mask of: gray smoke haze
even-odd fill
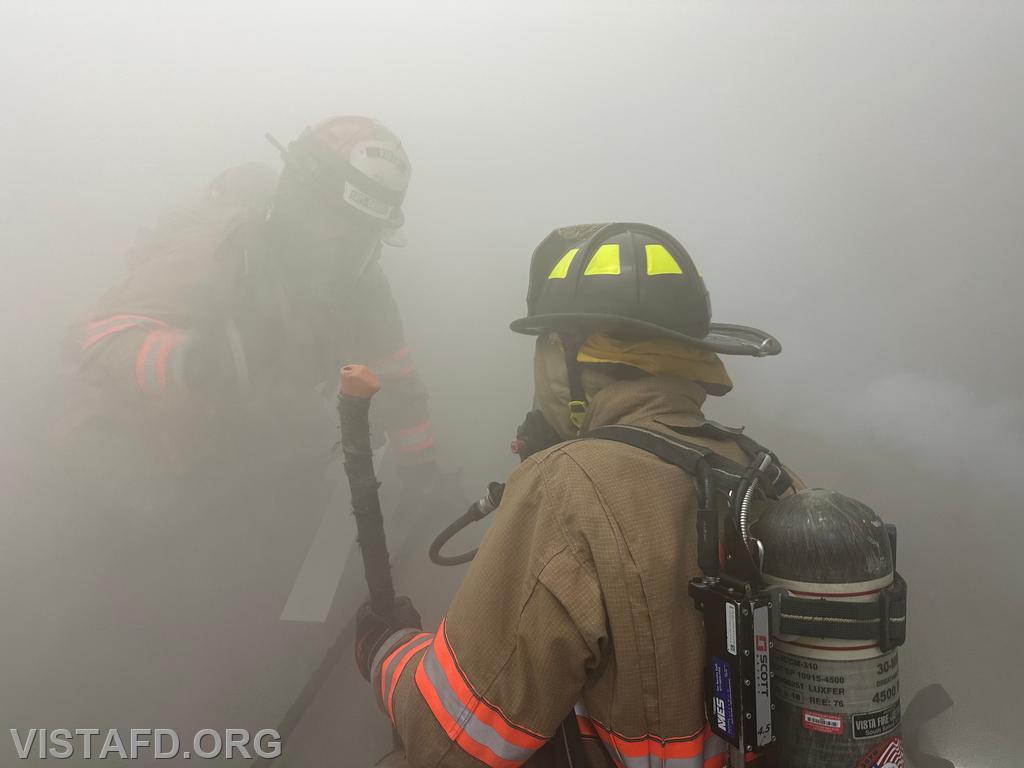
[[[161,3],[96,1],[88,3],[6,1],[0,9],[0,240],[3,274],[0,313],[0,465],[5,491],[0,548],[0,727],[62,726],[64,689],[45,670],[73,668],[63,616],[92,616],[88,608],[62,609],[62,553],[74,552],[87,525],[70,511],[40,510],[37,491],[46,468],[33,448],[48,408],[59,336],[124,270],[124,253],[142,225],[229,166],[252,159],[279,165],[264,131],[286,141],[325,115],[344,113],[378,116],[401,137],[413,161],[413,180],[406,206],[410,247],[386,251],[383,260],[426,382],[445,467],[461,466],[469,495],[513,468],[507,442],[530,404],[532,343],[506,329],[523,311],[529,253],[552,228],[585,221],[640,220],[664,227],[683,242],[705,275],[718,321],[757,325],[780,337],[786,351],[774,360],[727,360],[736,391],[707,407],[711,418],[745,425],[809,482],[858,496],[900,527],[900,566],[911,585],[911,640],[902,652],[904,704],[927,683],[942,682],[956,704],[923,728],[922,745],[963,768],[1010,768],[1020,764],[1012,744],[1023,679],[1019,657],[1022,522],[1019,474],[1024,455],[1024,355],[1021,351],[1024,220],[1024,9],[1011,2],[615,2]],[[427,572],[403,587],[420,603],[445,605],[459,574]],[[290,692],[258,714],[275,724],[299,679],[281,679]]]

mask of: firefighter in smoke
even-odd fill
[[[380,263],[381,245],[404,246],[402,204],[412,169],[401,142],[377,120],[344,115],[328,119],[307,130],[282,153],[286,164],[279,177],[268,167],[254,163],[226,170],[195,200],[166,213],[132,248],[129,278],[103,298],[73,334],[68,355],[69,403],[55,431],[66,444],[79,443],[76,456],[88,457],[98,445],[115,451],[134,476],[117,485],[102,477],[104,489],[147,488],[130,505],[203,468],[212,457],[222,463],[239,450],[238,434],[252,431],[252,422],[288,422],[271,411],[291,410],[296,394],[326,387],[329,402],[340,365],[355,358],[367,362],[386,383],[378,413],[410,487],[428,491],[438,478],[425,393],[404,335],[400,315]]]
[[[724,766],[727,745],[708,731],[702,694],[703,646],[701,619],[684,587],[698,572],[694,540],[696,497],[691,478],[649,453],[616,442],[571,439],[601,425],[633,425],[669,434],[682,429],[690,440],[744,465],[749,463],[739,432],[706,421],[701,409],[707,395],[724,396],[733,386],[718,354],[771,355],[781,350],[774,338],[752,328],[710,324],[710,306],[703,280],[684,248],[667,232],[645,225],[594,225],[556,230],[534,251],[526,317],[511,323],[514,331],[536,335],[535,405],[561,443],[532,455],[511,475],[489,532],[436,633],[422,632],[420,617],[407,600],[398,601],[392,616],[378,616],[363,606],[357,624],[356,660],[380,705],[395,725],[412,766],[617,765]]]
[[[435,507],[447,511],[460,496],[453,477],[438,471],[427,400],[380,258],[383,245],[404,246],[402,204],[410,178],[410,162],[399,140],[379,122],[362,116],[327,118],[281,149],[285,165],[280,174],[255,162],[225,171],[194,199],[167,212],[133,246],[127,279],[101,299],[68,338],[60,412],[52,429],[74,514],[67,537],[75,542],[72,590],[82,591],[62,614],[74,636],[73,669],[52,672],[87,715],[206,727],[218,718],[259,728],[276,725],[358,604],[349,533],[325,518],[337,469],[334,397],[339,367],[354,360],[368,363],[384,383],[374,423],[403,483],[392,535],[413,532]],[[283,659],[272,674],[266,670],[272,659]],[[333,533],[324,547],[319,532]],[[344,575],[330,570],[344,561]]]

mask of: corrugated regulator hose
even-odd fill
[[[453,566],[468,563],[474,558],[477,552],[476,548],[460,555],[450,556],[442,555],[440,551],[444,545],[458,533],[471,524],[482,519],[491,513],[500,503],[505,487],[503,483],[491,482],[488,486],[488,492],[483,497],[472,504],[465,513],[444,529],[434,540],[429,549],[430,560],[437,565],[446,566]]]

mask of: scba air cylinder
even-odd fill
[[[900,731],[899,662],[897,648],[905,636],[906,586],[895,572],[895,534],[866,505],[832,491],[808,490],[784,498],[767,508],[752,531],[763,546],[763,576],[768,587],[776,589],[777,611],[773,629],[772,668],[773,728],[777,738],[775,768],[904,768]]]

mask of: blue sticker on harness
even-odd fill
[[[714,724],[717,729],[731,738],[735,738],[736,732],[733,709],[733,699],[730,667],[727,662],[717,657],[712,657],[712,696]]]

